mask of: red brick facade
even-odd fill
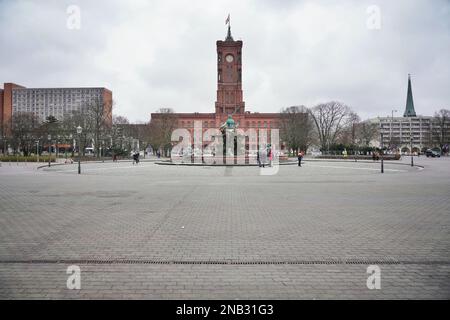
[[[15,88],[23,88],[25,87],[12,83],[4,83],[4,88],[2,96],[2,100],[0,109],[1,113],[2,135],[9,135],[12,125],[12,110],[13,100],[12,102],[13,95],[12,90]]]
[[[246,111],[242,88],[242,41],[234,41],[229,30],[228,36],[224,42],[220,40],[216,42],[217,54],[217,96],[214,113],[176,113],[173,115],[177,118],[178,128],[187,128],[193,137],[194,121],[202,121],[202,129],[205,131],[210,128],[219,128],[227,119],[230,114],[239,129],[247,130],[250,128],[257,129],[267,129],[269,141],[270,139],[270,129],[280,129],[280,113],[262,113]],[[161,116],[157,113],[151,113],[151,119],[155,121]]]
[[[0,89],[0,136],[3,135],[3,102],[4,90],[2,89]]]
[[[103,90],[103,103],[105,107],[104,113],[107,120],[107,124],[110,126],[112,126],[112,110],[113,104],[112,91],[109,90],[105,88]]]

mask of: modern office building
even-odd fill
[[[438,146],[436,135],[440,130],[440,124],[431,116],[426,116],[416,115],[414,106],[411,82],[411,78],[408,74],[408,84],[406,104],[403,117],[394,117],[392,112],[392,117],[378,117],[380,137],[380,146],[405,153],[409,153],[412,149],[413,154],[419,152],[426,148]]]
[[[46,117],[53,116],[60,121],[68,114],[74,111],[79,110],[93,103],[99,103],[103,104],[105,108],[105,112],[112,123],[112,92],[105,88],[100,87],[58,88],[28,88],[12,83],[4,83],[4,90],[0,90],[0,122],[2,125],[2,133],[7,134],[12,124],[13,114],[23,112],[30,112],[36,114],[41,121],[45,121]]]
[[[412,145],[413,152],[417,152],[422,149],[431,146],[431,128],[433,124],[433,117],[429,116],[416,116],[414,117],[389,117],[379,118],[380,132],[382,139],[381,146],[393,149],[398,149],[403,152],[409,152]]]

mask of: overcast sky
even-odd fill
[[[276,112],[284,107],[303,104],[309,107],[321,102],[336,100],[346,103],[363,118],[390,115],[392,109],[399,109],[398,115],[402,115],[405,107],[407,87],[407,74],[411,72],[415,106],[417,114],[432,115],[437,109],[450,108],[450,0],[360,1],[296,1],[258,0],[194,1],[140,1],[110,0],[106,1],[56,0],[0,0],[0,82],[13,82],[29,87],[104,86],[112,90],[115,102],[114,113],[127,116],[131,121],[148,121],[151,113],[161,107],[171,107],[178,112],[213,112],[216,92],[216,40],[224,40],[226,33],[225,19],[230,12],[233,38],[243,40],[243,88],[247,111]],[[66,25],[74,26],[74,15],[66,13],[69,5],[77,5],[81,12],[80,29],[70,29]]]

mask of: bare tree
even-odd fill
[[[150,136],[150,122],[146,122],[148,123],[137,123],[133,124],[134,129],[134,133],[133,137],[139,140],[140,144],[140,146],[143,146],[143,149],[146,150],[150,144],[151,137]]]
[[[113,125],[117,125],[128,124],[130,123],[128,119],[124,116],[116,115],[118,116],[113,116]]]
[[[171,135],[177,124],[177,116],[171,108],[160,108],[151,120],[148,131],[149,137],[149,142],[153,149],[154,150],[162,150],[165,155],[168,156],[168,153],[171,149]]]
[[[126,126],[130,123],[128,119],[126,117],[122,116],[113,116],[111,131],[112,149],[116,152],[123,149],[124,139],[127,133]]]
[[[446,109],[442,109],[436,112],[432,120],[432,136],[435,144],[439,146],[442,150],[445,146],[450,144],[450,110]]]
[[[60,121],[55,117],[51,115],[46,118],[46,119],[41,125],[39,129],[39,132],[42,138],[45,140],[49,137],[54,140],[59,133],[60,133],[61,125]]]
[[[294,151],[294,154],[297,154],[299,150],[304,150],[305,152],[310,145],[312,140],[312,134],[313,124],[309,115],[308,109],[304,106],[292,106],[282,110],[280,116],[280,122],[281,136],[282,140],[286,142],[287,146]]]
[[[322,150],[329,150],[330,145],[334,144],[343,131],[351,122],[353,113],[349,107],[339,102],[331,101],[331,102],[320,104],[311,109],[310,110],[310,114],[315,124],[320,145]]]
[[[346,145],[356,145],[357,139],[357,129],[360,122],[360,118],[356,113],[352,112],[351,112],[348,117],[348,121],[346,126],[344,127],[342,131],[337,137],[337,142]]]
[[[8,153],[8,148],[9,140],[11,139],[10,134],[11,136],[11,122],[9,121],[0,121],[4,123],[0,123],[1,127],[0,136],[1,134],[2,142],[2,147],[1,145],[2,150],[2,154],[5,155]]]
[[[126,117],[122,116],[113,116],[113,122],[112,127],[110,131],[112,144],[111,146],[113,152],[121,153],[127,151],[129,151],[136,146],[132,145],[133,140],[139,140],[139,147],[143,146],[145,151],[147,147],[149,142],[149,137],[148,130],[149,132],[150,122],[136,123],[130,123]]]
[[[356,140],[360,146],[361,145],[367,147],[369,146],[371,141],[377,138],[379,133],[378,124],[378,123],[371,122],[367,121],[363,121],[363,122],[358,123],[356,127]]]
[[[12,124],[11,131],[13,147],[15,153],[20,150],[26,157],[30,153],[32,149],[37,138],[37,130],[39,126],[39,122],[38,118],[34,113],[28,112],[22,112],[16,113],[12,116]]]
[[[81,110],[76,110],[71,113],[65,116],[62,126],[68,133],[69,137],[74,138],[77,142],[79,152],[85,155],[85,148],[91,144],[92,138],[93,126],[92,128],[93,123],[91,119],[89,119],[89,114]],[[82,131],[81,135],[77,135],[76,129],[78,126],[82,127]]]
[[[100,152],[101,142],[107,135],[112,126],[112,106],[108,103],[103,101],[103,99],[93,99],[85,105],[82,109],[86,116],[86,126],[88,130],[90,130],[94,144],[96,156],[100,158]]]

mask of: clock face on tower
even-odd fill
[[[241,74],[242,66],[242,41],[234,41],[231,37],[227,37],[226,41],[216,40],[216,50],[218,59],[217,64],[217,99],[215,103],[216,113],[223,115],[234,113],[242,114],[245,113],[245,102],[243,101],[242,82]]]

